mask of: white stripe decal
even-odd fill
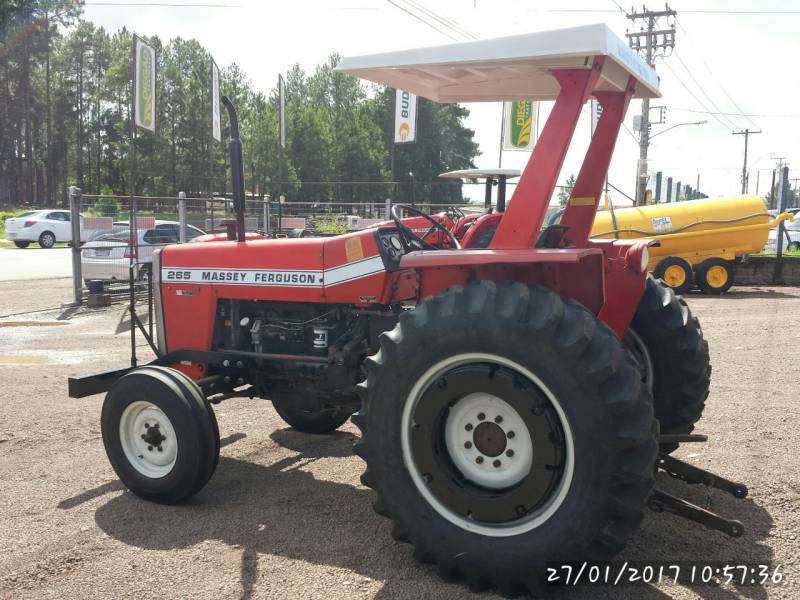
[[[376,255],[365,259],[324,270],[238,269],[183,267],[163,267],[161,281],[167,283],[188,283],[203,284],[294,287],[305,288],[323,288],[370,276],[385,271],[381,257]]]

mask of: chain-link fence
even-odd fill
[[[91,283],[95,292],[102,290],[111,294],[125,294],[132,278],[134,285],[146,289],[150,276],[153,257],[156,250],[170,244],[191,242],[204,235],[226,231],[226,222],[234,218],[229,198],[144,197],[83,195],[79,188],[70,188],[70,216],[73,230],[72,239],[80,238],[81,244],[73,248],[73,282],[75,301],[81,302]],[[245,225],[247,231],[262,231],[269,220],[269,203],[263,200],[252,200],[247,202]]]

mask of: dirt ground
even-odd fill
[[[350,423],[335,435],[317,437],[296,433],[285,426],[268,403],[232,399],[217,407],[223,447],[219,467],[207,487],[187,504],[169,507],[146,503],[123,490],[105,457],[99,426],[102,395],[75,401],[67,398],[67,376],[125,366],[130,343],[120,305],[103,311],[60,310],[14,314],[57,307],[70,293],[69,280],[0,283],[0,579],[0,598],[445,598],[495,598],[491,593],[473,594],[461,583],[443,583],[431,567],[415,563],[409,547],[391,540],[389,522],[372,512],[373,493],[358,482],[363,463],[350,452],[357,431]],[[796,350],[800,345],[800,288],[739,288],[724,297],[691,296],[689,303],[701,320],[711,347],[714,372],[708,407],[698,429],[710,435],[710,443],[683,446],[677,455],[749,485],[750,497],[739,501],[717,490],[710,495],[711,508],[745,523],[745,536],[736,540],[670,515],[649,513],[619,560],[765,562],[783,565],[784,585],[764,587],[689,587],[671,585],[612,588],[581,587],[554,593],[557,598],[800,598],[800,473]],[[704,506],[709,498],[705,490],[662,478],[660,486]]]

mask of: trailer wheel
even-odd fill
[[[645,291],[632,321],[625,343],[640,364],[643,381],[652,390],[656,417],[659,421],[661,433],[690,433],[702,414],[709,391],[711,369],[708,346],[697,318],[693,317],[685,301],[680,297],[664,282],[648,275]],[[662,451],[673,451],[677,445],[662,446]]]
[[[718,258],[709,258],[704,261],[697,267],[696,274],[697,285],[704,294],[722,294],[729,290],[734,281],[734,269],[731,262]]]
[[[691,287],[693,278],[692,268],[687,261],[679,257],[670,256],[665,258],[658,263],[653,271],[653,276],[664,281],[670,287],[679,295],[685,294]]]
[[[293,428],[304,433],[323,434],[331,432],[337,429],[347,421],[352,416],[352,410],[343,407],[333,408],[323,408],[319,410],[310,410],[299,407],[290,398],[285,399],[273,400],[273,407],[280,417]]]
[[[361,482],[377,491],[376,512],[394,520],[393,537],[414,545],[417,560],[436,563],[440,574],[447,579],[464,577],[472,589],[495,587],[508,596],[540,588],[548,560],[608,559],[617,553],[642,520],[642,509],[652,489],[657,446],[651,395],[641,382],[635,363],[613,332],[579,304],[540,287],[485,281],[450,289],[402,315],[395,329],[380,336],[380,352],[366,360],[367,380],[362,386],[362,409],[352,418],[363,434],[354,451],[367,462]]]
[[[195,382],[179,371],[164,367],[147,366],[133,370],[116,382],[106,396],[102,409],[101,426],[105,448],[112,466],[122,482],[135,494],[145,499],[166,504],[177,503],[197,493],[209,480],[217,465],[220,447],[218,425],[213,411]]]
[[[14,241],[14,245],[18,248],[20,249],[24,249],[28,247],[30,245],[30,241]]]

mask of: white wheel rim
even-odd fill
[[[445,441],[448,452],[455,465],[467,480],[489,489],[505,489],[518,483],[529,473],[533,460],[533,444],[526,424],[514,408],[502,399],[486,393],[472,393],[458,400],[450,409],[445,426]],[[482,444],[476,439],[482,427],[492,428],[486,435],[498,434],[499,444],[496,451],[486,452],[481,450]]]
[[[431,507],[441,516],[462,529],[478,534],[491,537],[508,537],[522,534],[541,526],[556,512],[566,498],[573,477],[575,460],[574,439],[568,420],[561,406],[552,392],[537,376],[517,363],[499,355],[480,353],[465,353],[447,358],[431,366],[415,383],[403,407],[401,445],[404,464],[417,490]],[[544,505],[524,518],[507,524],[481,523],[455,512],[445,505],[432,493],[414,461],[411,444],[412,416],[419,400],[427,388],[444,373],[459,366],[471,363],[493,363],[516,371],[533,382],[548,399],[557,415],[564,434],[565,453],[563,474],[556,489]],[[454,407],[473,395],[468,395],[458,401]],[[492,401],[491,406],[497,408],[502,406]],[[506,402],[498,398],[499,401],[511,408]],[[470,407],[474,400],[464,405]]]
[[[135,470],[146,477],[157,479],[166,476],[175,465],[178,447],[174,429],[169,419],[163,411],[153,404],[145,401],[135,401],[126,407],[121,417],[119,427],[122,450],[127,460]]]

